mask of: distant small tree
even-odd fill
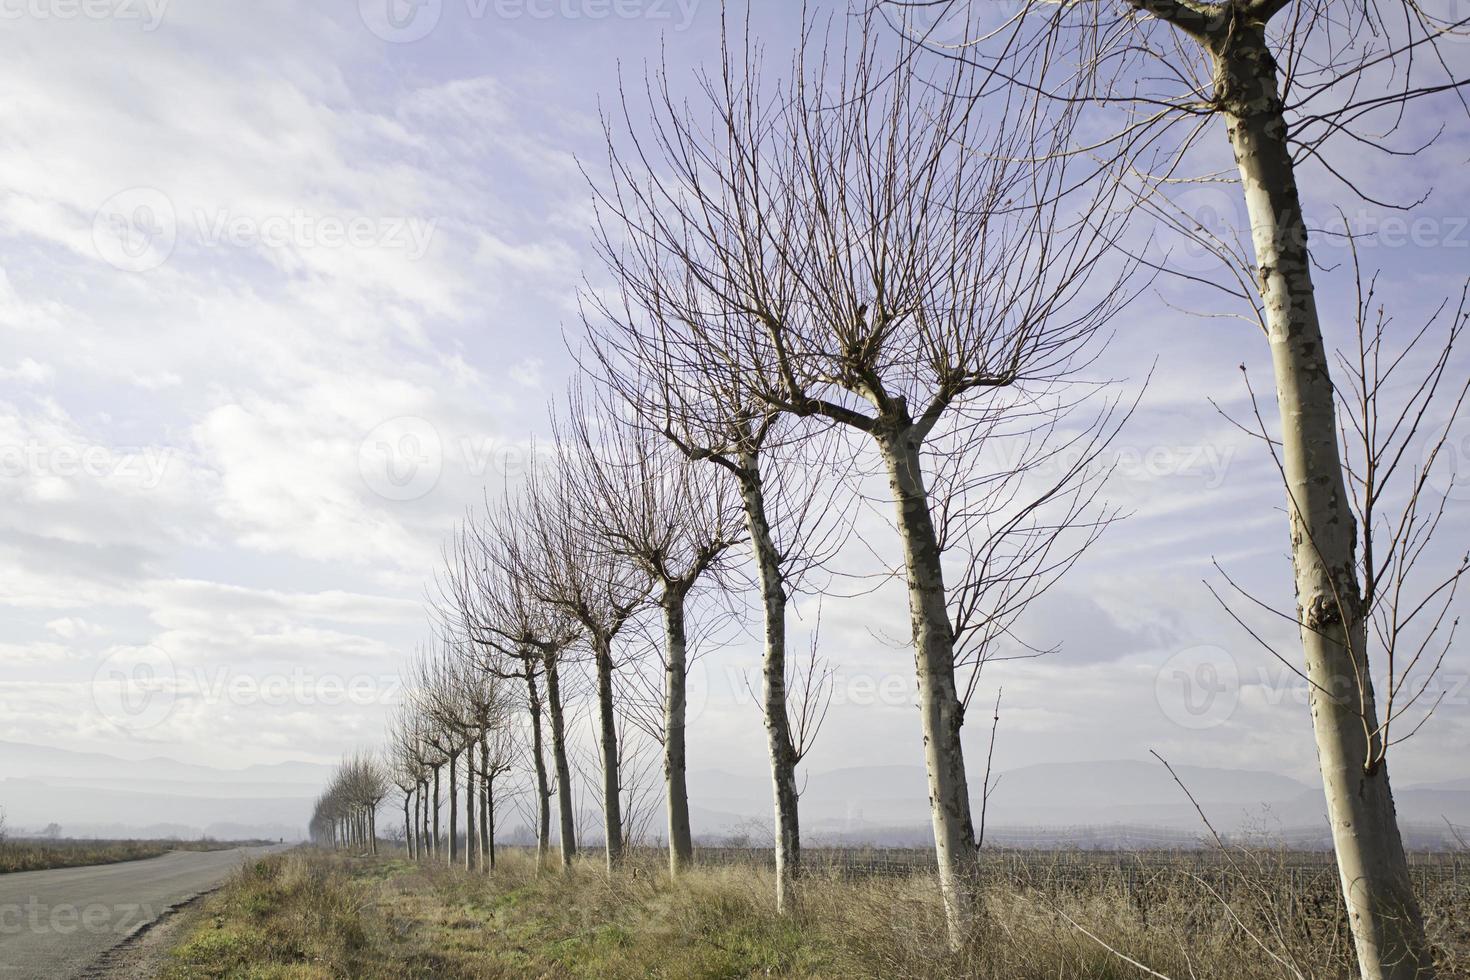
[[[44,839],[51,840],[56,840],[60,838],[62,829],[58,823],[52,822],[47,825],[43,830],[41,835]]]

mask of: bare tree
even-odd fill
[[[998,100],[982,106],[974,73],[962,62],[942,79],[924,77],[902,50],[885,60],[868,17],[851,33],[820,47],[806,33],[787,80],[764,92],[759,52],[725,47],[720,75],[703,80],[707,105],[696,113],[661,86],[650,92],[654,121],[628,152],[610,208],[642,254],[636,267],[661,278],[654,290],[663,356],[684,373],[722,362],[741,373],[743,388],[764,408],[841,426],[867,437],[887,477],[903,552],[939,875],[952,942],[962,942],[977,911],[978,861],[960,732],[976,669],[1028,601],[1062,574],[1107,521],[1091,515],[1099,483],[1094,462],[1118,423],[1108,410],[1070,433],[1061,426],[1076,403],[1066,386],[1094,355],[1102,329],[1128,298],[1129,269],[1109,268],[1109,283],[1092,283],[1118,229],[1113,185],[1090,197],[1074,193],[1069,158],[1047,151],[1068,145],[1070,127]],[[1060,460],[1063,445],[1079,463],[1061,466],[1061,476],[1033,477],[1044,464]],[[1014,447],[1000,460],[981,451],[1002,444]]]
[[[599,505],[596,471],[604,461],[584,450],[594,444],[556,437],[559,451],[547,465],[534,470],[528,480],[526,525],[526,576],[538,600],[564,612],[581,627],[582,638],[591,651],[595,677],[598,729],[602,768],[602,806],[607,866],[610,871],[621,861],[623,836],[618,770],[617,721],[614,687],[615,656],[614,641],[631,618],[647,603],[652,580],[637,564],[622,557],[597,536],[607,524],[588,509]],[[564,426],[553,416],[552,429],[558,434]]]
[[[449,805],[446,859],[451,867],[457,859],[458,807],[458,761],[464,747],[458,726],[462,717],[462,706],[451,652],[445,644],[429,646],[420,656],[416,664],[416,679],[415,692],[419,700],[418,709],[429,723],[426,727],[426,740],[440,755],[447,767],[448,777],[447,797]],[[439,785],[436,771],[435,788],[435,838],[439,837],[438,828]]]
[[[1357,286],[1352,347],[1336,351],[1341,454],[1352,514],[1361,533],[1355,547],[1356,575],[1361,582],[1365,641],[1353,660],[1356,735],[1369,767],[1386,766],[1390,749],[1416,735],[1438,708],[1446,692],[1430,693],[1459,626],[1452,612],[1459,585],[1470,569],[1470,554],[1462,552],[1446,571],[1426,574],[1426,557],[1443,520],[1455,477],[1446,465],[1449,421],[1459,416],[1470,395],[1470,379],[1457,382],[1449,377],[1451,359],[1470,321],[1470,283],[1461,290],[1457,306],[1446,300],[1401,342],[1393,342],[1395,321],[1378,297],[1377,277],[1363,279],[1354,245],[1353,262]],[[1322,677],[1299,669],[1218,592],[1214,593],[1227,611],[1263,648],[1305,682],[1312,698],[1343,697],[1343,682],[1334,690],[1321,690]],[[1254,418],[1237,424],[1266,445],[1279,475],[1287,481],[1281,439],[1272,434],[1247,376]],[[1298,613],[1279,610],[1266,599],[1251,593],[1221,568],[1233,592],[1252,607],[1297,625]],[[1374,664],[1381,665],[1384,694],[1381,718],[1372,701]],[[1430,331],[1443,321],[1442,339],[1436,341]],[[1436,484],[1447,491],[1436,500],[1431,490]]]
[[[577,851],[560,677],[560,664],[579,634],[577,624],[563,608],[539,600],[531,584],[537,564],[527,520],[530,510],[521,497],[487,510],[481,521],[466,521],[446,557],[446,576],[440,587],[445,621],[462,632],[478,652],[482,669],[506,679],[518,679],[524,683],[531,736],[531,754],[538,794],[538,841],[543,857],[548,845],[551,786],[544,760],[542,712],[547,711],[557,780],[562,866],[568,867]]]
[[[481,835],[482,871],[493,871],[496,863],[496,848],[495,841],[497,805],[497,781],[514,770],[519,753],[517,733],[513,724],[510,699],[506,698],[498,703],[498,713],[481,735],[480,745],[481,807]]]
[[[726,551],[738,540],[738,512],[729,483],[709,468],[693,465],[657,434],[617,419],[617,406],[602,404],[598,422],[593,422],[579,392],[573,392],[564,435],[578,461],[577,506],[595,526],[590,537],[594,551],[604,549],[610,562],[630,561],[654,585],[664,627],[661,741],[663,745],[670,874],[677,876],[693,858],[686,775],[686,719],[689,658],[687,607],[692,592],[704,577],[719,575]]]
[[[466,655],[460,674],[465,711],[467,840],[465,870],[489,870],[491,852],[489,820],[494,779],[509,769],[511,748],[509,722],[511,702],[507,686],[496,671],[483,666],[469,644],[463,648]],[[489,753],[493,733],[497,751],[493,764]]]
[[[851,508],[832,505],[841,490],[819,441],[806,434],[788,441],[794,427],[747,389],[740,364],[713,356],[696,364],[686,360],[701,349],[680,346],[681,360],[671,357],[680,327],[664,322],[678,310],[662,293],[679,282],[663,273],[664,255],[640,237],[636,185],[624,191],[623,183],[641,180],[635,168],[621,158],[610,128],[608,134],[610,188],[598,191],[597,247],[618,288],[611,299],[592,288],[585,291],[584,323],[592,356],[586,360],[595,378],[624,401],[641,423],[659,431],[691,459],[708,462],[731,475],[739,491],[763,612],[762,706],[772,776],[776,842],[776,904],[779,912],[790,911],[800,868],[800,838],[796,768],[799,759],[788,709],[786,624],[788,603],[812,571],[823,566],[843,542]]]
[[[649,839],[649,832],[658,813],[657,753],[649,750],[653,744],[647,739],[638,739],[629,726],[643,727],[632,720],[631,715],[624,715],[620,723],[619,749],[622,754],[619,767],[623,790],[622,810],[624,821],[624,847],[631,848]]]
[[[390,722],[386,750],[387,759],[385,764],[393,782],[403,795],[404,839],[407,855],[411,860],[419,858],[422,844],[415,829],[416,821],[411,815],[411,807],[417,809],[416,795],[420,793],[426,770],[418,727],[420,723],[410,705],[401,705]]]
[[[1128,0],[1123,8],[1088,0],[1061,3],[1027,0],[1012,15],[986,21],[986,5],[964,2],[924,4],[895,0],[900,19],[927,5],[920,37],[941,57],[970,64],[998,89],[1028,92],[1066,116],[1088,103],[1115,114],[1113,123],[1088,127],[1088,137],[1062,150],[1090,159],[1124,160],[1149,190],[1192,180],[1226,180],[1229,171],[1195,167],[1196,147],[1217,120],[1222,124],[1249,222],[1254,255],[1246,275],[1186,276],[1201,286],[1249,303],[1270,346],[1281,425],[1280,463],[1286,481],[1299,629],[1310,688],[1313,725],[1341,880],[1362,973],[1367,980],[1432,976],[1434,969],[1398,828],[1383,750],[1387,741],[1366,661],[1370,612],[1357,553],[1357,527],[1340,449],[1330,357],[1321,327],[1297,168],[1305,165],[1345,193],[1386,208],[1410,207],[1356,181],[1348,162],[1369,150],[1410,157],[1431,145],[1411,130],[1409,105],[1433,97],[1451,111],[1466,112],[1464,65],[1443,43],[1470,35],[1470,19],[1439,16],[1417,0],[1371,0],[1347,10],[1304,0]],[[1429,127],[1443,133],[1442,115]],[[1363,728],[1376,736],[1364,745]]]
[[[425,771],[419,794],[422,802],[421,855],[436,858],[440,855],[440,825],[441,793],[440,770],[448,762],[447,748],[448,740],[443,730],[424,709],[425,702],[430,696],[423,689],[425,674],[432,674],[432,650],[420,647],[415,653],[408,666],[410,708],[416,720],[415,731],[419,755]]]

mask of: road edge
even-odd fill
[[[153,919],[140,924],[76,975],[76,980],[141,980],[155,976],[162,959],[173,945],[173,941],[200,912],[206,898],[223,887],[223,883],[194,894],[165,908]]]

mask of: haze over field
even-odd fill
[[[299,840],[305,835],[300,820],[331,775],[331,765],[297,762],[222,768],[157,757],[135,760],[8,742],[0,743],[0,799],[5,799],[13,831],[37,831],[55,821],[66,836]],[[990,809],[992,839],[998,843],[1110,846],[1151,843],[1194,844],[1203,833],[1193,807],[1155,761],[1109,761],[1041,764],[1001,771]],[[924,769],[914,764],[815,770],[803,781],[803,822],[813,844],[868,843],[924,846],[928,832]],[[1316,786],[1270,772],[1179,766],[1179,771],[1221,832],[1279,836],[1306,847],[1327,844],[1321,790]],[[736,769],[695,766],[689,773],[693,830],[703,843],[761,842],[768,819],[769,775],[748,762]],[[1396,797],[1410,839],[1432,846],[1444,841],[1443,816],[1459,824],[1470,823],[1470,778],[1398,788]],[[508,839],[527,842],[534,838],[524,812],[509,804],[501,826]]]

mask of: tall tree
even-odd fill
[[[553,415],[552,426],[559,449],[546,466],[536,468],[528,478],[525,562],[525,576],[538,600],[559,610],[577,623],[593,660],[602,776],[602,804],[607,868],[611,871],[621,863],[623,852],[617,725],[614,679],[617,662],[614,641],[636,613],[647,604],[652,582],[644,570],[597,538],[605,524],[586,509],[597,501],[594,470],[602,464],[599,459],[580,451],[576,442],[560,437],[562,426]]]
[[[690,459],[707,463],[731,477],[739,493],[762,609],[761,705],[772,777],[776,872],[775,904],[780,913],[792,910],[801,864],[797,767],[819,725],[798,729],[792,717],[814,721],[822,686],[803,685],[801,703],[790,703],[788,676],[793,665],[787,650],[787,608],[796,591],[837,552],[849,531],[853,502],[836,503],[843,495],[834,453],[836,441],[796,430],[784,416],[748,391],[740,364],[716,357],[694,362],[706,349],[677,342],[681,326],[663,319],[677,315],[678,304],[665,297],[664,290],[677,287],[679,279],[665,274],[666,256],[642,234],[638,169],[622,157],[609,127],[609,186],[599,189],[597,247],[617,288],[611,292],[587,288],[586,334],[592,355],[584,360],[595,378],[621,398],[643,424],[659,431]]]
[[[1129,269],[1111,269],[1108,283],[1093,283],[1117,228],[1112,189],[1090,197],[1072,193],[1068,159],[1045,152],[1067,142],[1067,123],[1041,122],[1002,99],[982,105],[968,65],[937,79],[921,75],[906,51],[882,52],[869,16],[825,47],[805,33],[789,76],[764,92],[759,52],[725,47],[721,71],[703,84],[707,103],[697,111],[664,93],[655,98],[655,118],[630,158],[650,163],[622,185],[632,224],[670,283],[660,293],[659,320],[680,328],[668,341],[676,364],[736,364],[747,390],[766,408],[835,425],[858,434],[882,463],[902,549],[939,875],[952,942],[963,942],[977,913],[978,862],[960,728],[978,665],[1026,602],[1067,568],[1107,519],[1090,515],[1098,484],[1092,464],[1117,424],[1108,411],[1064,436],[1061,421],[1080,399],[1065,387],[1097,349],[1102,330],[1129,297]],[[1079,462],[1054,479],[1027,479],[1068,445]],[[1004,460],[981,450],[1003,444],[1016,448]]]
[[[692,860],[693,850],[686,775],[686,723],[689,658],[688,602],[702,578],[720,573],[725,553],[738,539],[737,510],[729,484],[707,468],[693,465],[657,434],[618,418],[619,405],[603,404],[594,422],[578,391],[573,393],[569,420],[562,431],[579,463],[575,504],[593,525],[593,550],[606,549],[605,560],[633,563],[653,585],[664,626],[662,723],[659,727],[663,744],[670,874],[677,876]]]
[[[1308,679],[1315,739],[1343,890],[1362,974],[1369,980],[1433,976],[1433,965],[1398,828],[1367,649],[1367,598],[1359,571],[1358,532],[1339,448],[1331,364],[1320,321],[1298,167],[1319,172],[1323,185],[1387,208],[1386,193],[1356,180],[1349,161],[1372,149],[1403,157],[1424,151],[1443,127],[1440,115],[1415,133],[1408,106],[1423,98],[1448,99],[1447,109],[1466,113],[1464,61],[1443,45],[1470,35],[1470,18],[1442,17],[1415,0],[1370,0],[1349,10],[1300,0],[1127,0],[1123,8],[1087,0],[1059,4],[1029,0],[1002,17],[988,17],[986,5],[961,1],[926,5],[898,0],[883,5],[906,27],[921,12],[919,36],[939,58],[972,64],[996,88],[1035,93],[1040,103],[1069,116],[1087,102],[1115,114],[1116,126],[1092,120],[1087,137],[1057,151],[1126,162],[1143,182],[1143,198],[1190,179],[1220,180],[1221,174],[1197,147],[1215,119],[1221,124],[1250,226],[1254,273],[1245,277],[1188,275],[1194,282],[1250,302],[1270,348],[1280,420],[1280,454],[1295,575],[1296,615]],[[1198,231],[1197,218],[1174,221]]]
[[[533,764],[538,800],[538,845],[544,857],[548,835],[551,784],[545,767],[543,745],[543,709],[548,717],[556,779],[562,863],[568,869],[576,852],[576,837],[560,677],[561,663],[580,634],[575,620],[562,608],[539,600],[530,584],[535,571],[525,498],[509,497],[463,525],[446,554],[444,579],[440,583],[442,619],[464,635],[478,653],[481,668],[506,679],[518,679],[525,684]]]
[[[457,666],[451,646],[442,640],[425,648],[415,663],[415,692],[418,698],[418,709],[428,722],[425,739],[441,756],[448,771],[447,795],[449,804],[446,861],[451,866],[455,865],[458,855],[458,820],[459,816],[458,761],[465,748],[462,729],[464,715],[462,695],[457,675]],[[435,837],[438,837],[438,812],[439,784],[436,770],[435,783]]]

